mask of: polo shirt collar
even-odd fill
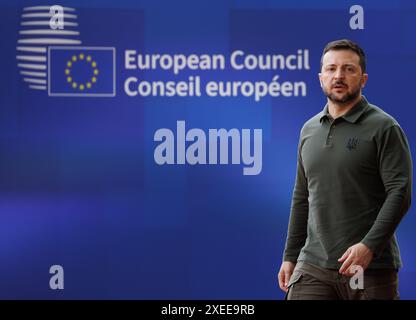
[[[362,96],[362,99],[355,105],[345,114],[340,118],[342,118],[351,123],[356,123],[357,121],[360,117],[366,110],[368,106],[368,102],[365,97],[366,96]],[[331,117],[328,110],[328,104],[326,104],[324,108],[321,112],[319,117],[319,121],[322,123],[323,119],[326,118],[331,118]]]

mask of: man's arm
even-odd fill
[[[394,233],[399,223],[410,207],[411,201],[412,179],[412,161],[409,146],[405,135],[399,125],[394,125],[386,130],[382,137],[378,152],[379,169],[386,193],[386,198],[372,227],[361,242],[367,246],[373,253],[375,257],[379,256]]]
[[[296,264],[299,253],[305,242],[307,235],[307,225],[309,205],[308,202],[308,189],[307,182],[301,156],[302,139],[300,138],[298,147],[297,166],[297,171],[291,206],[290,216],[286,242],[282,263],[278,275],[279,287],[286,292],[288,291],[288,284]]]
[[[295,185],[293,192],[290,215],[287,236],[283,259],[283,261],[288,261],[296,263],[299,254],[301,249],[304,245],[307,235],[307,224],[309,207],[308,200],[308,186],[301,155],[302,140],[300,139],[298,147],[297,170]]]
[[[339,271],[340,273],[351,275],[348,268],[352,265],[360,265],[365,270],[373,258],[379,256],[394,233],[399,223],[410,207],[411,201],[412,179],[412,161],[408,143],[405,135],[399,125],[394,125],[386,130],[381,139],[377,155],[379,163],[379,169],[386,193],[386,198],[372,227],[361,242],[350,247],[346,251],[338,261],[343,263]]]

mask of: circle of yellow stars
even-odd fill
[[[77,90],[83,91],[91,88],[93,84],[97,82],[97,77],[99,73],[99,71],[97,67],[97,63],[94,61],[90,55],[86,55],[83,53],[81,53],[77,55],[73,55],[70,60],[67,61],[65,72],[66,77],[67,81],[71,86],[74,89],[79,89]],[[93,74],[89,81],[85,83],[78,83],[75,81],[71,75],[71,68],[79,61],[85,61],[89,64],[90,64],[93,70]]]

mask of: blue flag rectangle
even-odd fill
[[[111,96],[115,96],[115,48],[105,47],[88,47],[74,46],[70,47],[64,46],[51,46],[48,51],[48,92],[49,96]]]

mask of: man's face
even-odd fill
[[[329,50],[323,57],[322,69],[319,77],[324,94],[332,101],[338,104],[347,104],[358,97],[368,78],[368,74],[363,74],[359,62],[359,56],[354,51],[348,50]]]

